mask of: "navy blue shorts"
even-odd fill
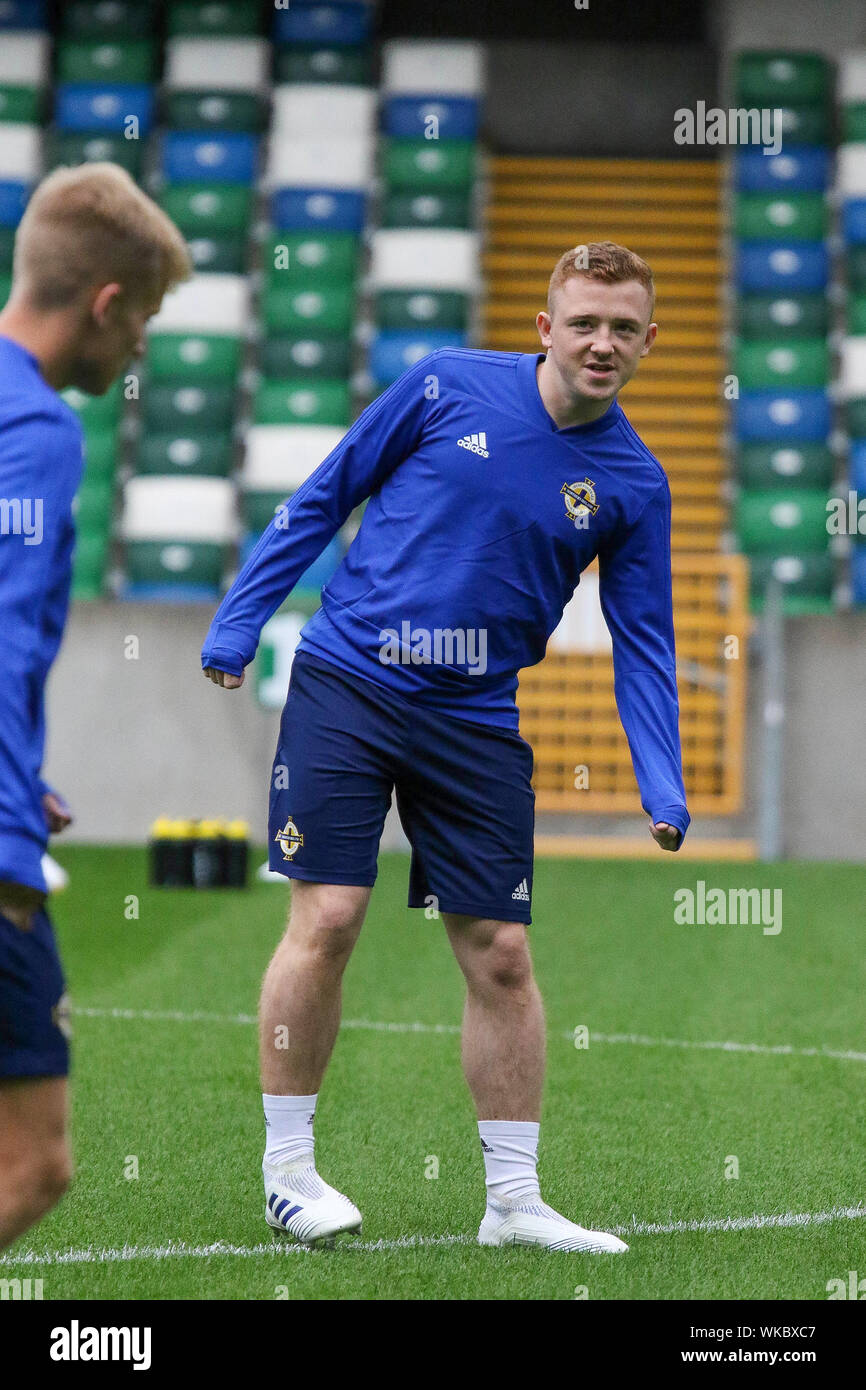
[[[48,1076],[65,1076],[69,1071],[68,1016],[64,979],[50,918],[43,908],[34,914],[32,927],[25,932],[0,913],[0,1078]]]
[[[518,733],[434,712],[303,652],[295,656],[271,779],[269,815],[269,866],[289,877],[324,883],[370,886],[375,882],[380,838],[395,787],[399,816],[412,849],[408,906],[529,924],[534,850],[534,794],[531,787],[533,751]]]

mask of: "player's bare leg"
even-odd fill
[[[67,1138],[67,1083],[65,1077],[38,1077],[0,1080],[0,1250],[13,1242],[58,1202],[68,1187],[71,1177],[71,1160]]]
[[[293,881],[289,924],[264,977],[260,1008],[260,1059],[268,1140],[264,1165],[267,1222],[310,1244],[331,1243],[338,1232],[360,1229],[361,1215],[348,1199],[323,1182],[315,1170],[312,1126],[317,1095],[335,1043],[340,1022],[342,976],[363,924],[371,889],[363,887]]]
[[[549,1207],[541,1197],[536,1169],[538,1136],[546,1047],[543,1005],[533,972],[524,924],[444,914],[446,929],[467,984],[462,1040],[463,1069],[476,1106],[487,1178],[487,1209],[479,1231],[479,1243],[487,1245],[538,1245],[562,1251],[616,1252],[628,1249],[617,1237],[578,1226]]]

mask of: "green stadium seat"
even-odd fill
[[[296,380],[280,381],[265,379],[259,383],[254,400],[253,417],[256,424],[267,425],[299,424],[310,425],[326,425],[348,427],[351,417],[350,391],[347,382],[315,380],[300,382]]]
[[[833,480],[835,469],[835,460],[831,450],[823,444],[793,443],[779,444],[753,444],[741,445],[736,460],[736,477],[742,488],[751,491],[765,491],[781,487],[800,487],[827,492]]]
[[[832,142],[833,134],[831,110],[829,106],[800,104],[783,105],[778,108],[781,112],[781,129],[783,144],[810,146],[826,146]]]
[[[745,339],[817,338],[825,335],[829,327],[829,308],[826,296],[822,293],[798,293],[794,294],[747,294],[739,297],[736,306],[740,336]]]
[[[194,381],[234,381],[240,369],[243,345],[241,339],[222,334],[198,334],[178,332],[153,332],[148,336],[147,355],[147,368],[152,380]]]
[[[168,3],[166,17],[167,31],[170,36],[217,37],[254,36],[261,31],[261,7],[256,0],[181,0],[181,3]]]
[[[152,6],[147,0],[110,0],[110,4],[102,0],[64,0],[64,4],[58,7],[61,33],[70,37],[91,40],[125,39],[148,36],[153,30],[154,18]]]
[[[187,244],[195,270],[202,273],[227,274],[242,274],[246,271],[249,255],[249,239],[245,233],[218,237],[187,238]]]
[[[381,290],[375,296],[375,317],[378,328],[393,330],[428,328],[466,330],[469,312],[469,297],[458,292],[446,291]]]
[[[826,339],[786,339],[782,341],[764,340],[740,342],[734,350],[734,371],[739,380],[740,390],[764,389],[782,386],[793,388],[817,388],[827,384],[830,372],[829,351]]]
[[[845,143],[866,143],[866,102],[856,102],[841,105],[841,141]]]
[[[119,449],[119,439],[117,431],[113,428],[102,426],[90,426],[85,429],[84,453],[85,461],[85,475],[88,479],[97,480],[113,479],[116,471]]]
[[[234,421],[234,393],[221,382],[212,382],[191,384],[155,381],[143,389],[141,402],[143,424],[146,432],[185,434],[191,432],[198,434],[208,431],[230,431]]]
[[[97,600],[103,595],[106,570],[110,548],[110,539],[107,529],[90,532],[83,531],[79,525],[77,533],[73,564],[71,596],[76,601],[90,601]]]
[[[0,82],[0,122],[9,123],[40,124],[43,118],[45,103],[44,91],[40,88]]]
[[[182,434],[168,432],[164,433],[147,433],[140,442],[137,459],[137,474],[227,477],[231,471],[233,460],[233,441],[229,433],[208,433]]]
[[[847,300],[846,309],[848,333],[854,335],[866,335],[866,291],[851,295]]]
[[[831,552],[801,553],[795,551],[776,555],[754,555],[749,557],[750,583],[750,606],[753,612],[760,613],[764,610],[767,585],[772,577],[782,585],[783,611],[789,616],[828,613],[834,610],[833,595],[835,563]]]
[[[239,185],[213,183],[215,184],[170,184],[161,191],[159,202],[186,237],[213,237],[244,233],[249,226],[253,204],[253,193],[250,188]]]
[[[156,73],[157,51],[155,41],[148,39],[75,40],[63,38],[57,44],[57,75],[60,82],[77,83],[146,84],[153,82]]]
[[[0,227],[0,275],[11,274],[13,259],[14,244],[16,228],[12,227]]]
[[[8,299],[11,288],[11,274],[6,274],[0,273],[0,307],[5,306]]]
[[[853,438],[859,439],[866,438],[866,397],[859,397],[846,401],[845,406],[845,426],[849,435]]]
[[[134,477],[126,484],[122,525],[127,580],[132,584],[181,585],[217,589],[221,582],[224,564],[236,533],[234,513],[235,488],[227,479],[208,477],[182,478],[151,477]]]
[[[85,475],[76,497],[75,504],[76,528],[86,532],[95,532],[101,529],[107,532],[110,528],[114,490],[114,480],[110,478],[95,478]]]
[[[386,142],[383,163],[383,175],[386,186],[392,190],[398,189],[415,192],[441,192],[447,190],[466,190],[475,182],[477,150],[475,142],[469,141],[391,139]]]
[[[369,49],[349,47],[329,47],[313,45],[293,45],[276,48],[274,56],[274,77],[277,84],[297,83],[304,84],[318,83],[368,86],[372,84],[372,58]]]
[[[413,193],[398,191],[387,194],[383,201],[381,216],[381,225],[388,228],[405,227],[448,228],[468,229],[471,224],[470,197],[468,193]]]
[[[73,166],[89,162],[111,162],[119,164],[136,180],[140,179],[143,162],[143,148],[146,142],[139,140],[127,139],[121,134],[98,134],[50,131],[46,133],[45,143],[47,167],[51,169],[60,165]]]
[[[747,554],[802,554],[824,550],[829,540],[827,525],[827,494],[823,489],[781,489],[741,493],[736,508],[736,528],[741,549]]]
[[[783,107],[787,104],[821,105],[828,102],[831,95],[831,71],[829,61],[820,54],[809,52],[794,52],[783,50],[743,51],[735,55],[733,84],[735,105]]]
[[[76,411],[86,434],[92,429],[116,431],[122,413],[124,401],[122,379],[117,379],[103,396],[90,396],[73,388],[66,389],[62,394],[67,403]]]
[[[179,90],[166,93],[163,99],[162,116],[164,124],[173,130],[218,130],[224,132],[245,132],[258,133],[267,125],[267,105],[265,99],[257,93],[206,90],[198,91]]]
[[[329,233],[277,231],[270,234],[263,249],[262,258],[267,284],[275,288],[294,283],[306,286],[312,277],[330,282],[353,283],[358,273],[359,239],[352,233],[337,232]]]
[[[741,193],[736,196],[734,212],[734,233],[737,238],[745,240],[821,240],[826,236],[828,228],[828,205],[822,193],[781,194]]]
[[[269,335],[296,335],[305,331],[316,335],[331,336],[342,335],[349,337],[353,329],[355,309],[355,291],[353,286],[318,279],[303,286],[266,284],[262,297],[261,308],[262,320]]]
[[[259,366],[264,377],[284,380],[317,378],[324,379],[337,379],[349,376],[352,359],[352,343],[346,336],[322,337],[315,335],[270,337],[261,342],[259,356]]]

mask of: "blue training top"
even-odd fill
[[[689,822],[681,771],[670,565],[670,492],[664,471],[629,424],[617,400],[593,423],[558,429],[542,403],[535,374],[542,355],[446,348],[421,359],[366,409],[332,452],[278,511],[217,610],[204,644],[201,663],[239,676],[255,654],[261,629],[356,506],[369,497],[358,534],[332,579],[322,589],[322,606],[304,626],[299,647],[355,674],[453,716],[516,729],[518,671],[539,662],[584,569],[599,556],[601,605],[612,636],[617,706],[628,738],[643,806],[654,821],[667,821],[684,835]]]
[[[36,358],[16,342],[0,336],[0,879],[47,891],[40,863],[49,835],[40,799],[47,789],[41,778],[44,744],[44,685],[62,639],[68,606],[75,535],[71,507],[83,471],[83,438],[77,415],[43,379]]]

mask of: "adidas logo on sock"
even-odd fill
[[[525,902],[529,903],[530,899],[527,880],[524,878],[511,895],[513,900]]]
[[[489,457],[490,453],[487,447],[487,443],[486,432],[481,432],[468,434],[457,441],[459,446],[485,458]]]
[[[482,1150],[487,1153],[493,1152],[492,1147],[488,1145],[483,1137],[480,1139]]]

